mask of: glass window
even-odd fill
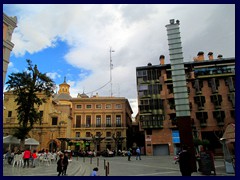
[[[8,111],[8,117],[12,117],[12,111]]]
[[[81,126],[81,115],[76,115],[76,128],[82,127]]]
[[[102,105],[100,104],[96,104],[96,109],[102,109]]]
[[[101,115],[97,115],[96,118],[96,125],[97,127],[101,127]]]
[[[86,117],[86,127],[91,127],[91,117],[92,116],[88,115]]]
[[[121,126],[121,115],[116,115],[116,126],[119,127]]]
[[[116,104],[115,107],[117,109],[121,109],[122,107],[122,105],[120,104]]]
[[[106,132],[106,137],[111,137],[111,132]]]
[[[90,132],[86,132],[86,137],[91,137],[91,133]]]
[[[57,125],[58,123],[58,117],[52,117],[52,125]]]
[[[76,105],[77,110],[78,109],[82,109],[82,105]]]
[[[111,127],[111,115],[106,115],[106,125],[107,127]]]
[[[86,105],[86,109],[91,109],[92,107],[92,105]]]
[[[111,104],[106,104],[106,109],[111,109],[111,107],[112,109]]]
[[[76,132],[75,137],[80,137],[80,132]]]

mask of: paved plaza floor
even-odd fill
[[[89,176],[91,172],[94,167],[99,167],[99,176],[161,176],[181,176],[179,169],[179,165],[174,163],[173,156],[142,156],[142,160],[136,160],[136,156],[132,156],[131,161],[127,161],[127,157],[96,157],[92,158],[86,157],[74,157],[69,164],[67,171],[67,176]],[[10,165],[5,162],[3,164],[3,176],[57,176],[57,162],[53,161],[49,166],[45,164],[40,163],[34,168],[27,168],[19,167]],[[235,174],[227,174],[225,168],[223,159],[215,159],[216,176],[231,176],[235,176]],[[191,176],[206,176],[199,172],[194,172]],[[209,176],[215,176],[213,174]]]

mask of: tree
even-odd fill
[[[27,71],[23,71],[22,73],[13,73],[9,75],[9,80],[6,82],[8,91],[12,91],[16,97],[15,101],[17,104],[17,115],[19,126],[15,130],[14,136],[20,139],[20,144],[23,149],[24,147],[26,137],[33,127],[34,124],[41,121],[40,113],[38,110],[39,106],[46,102],[46,99],[52,95],[54,91],[54,82],[44,73],[39,72],[37,65],[33,66],[31,60],[26,60],[28,64]],[[38,96],[37,93],[40,93],[44,96]]]

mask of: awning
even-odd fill
[[[9,136],[3,137],[3,144],[20,144],[20,142],[18,138],[11,135],[7,135]]]
[[[27,138],[29,139],[25,139],[25,145],[34,145],[38,146],[39,144],[39,142],[33,138]]]
[[[235,124],[231,123],[232,124],[229,124],[226,128],[222,138],[226,139],[226,143],[236,142],[235,141]]]

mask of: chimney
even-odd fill
[[[213,52],[209,52],[208,55],[209,60],[213,60]]]
[[[199,51],[197,55],[198,57],[198,61],[203,61],[204,59],[204,52],[203,51]]]
[[[219,59],[222,59],[223,56],[220,54],[216,57]]]
[[[164,55],[160,55],[159,59],[160,61],[160,65],[164,65],[165,61],[164,63],[165,57]]]

